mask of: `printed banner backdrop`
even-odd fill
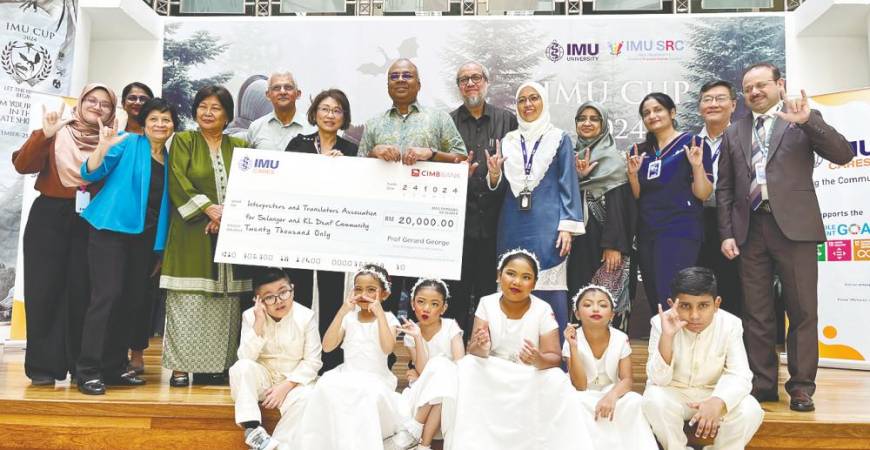
[[[828,241],[818,246],[819,274],[819,294],[820,365],[870,370],[870,336],[867,332],[865,320],[870,316],[870,208],[867,200],[870,196],[870,149],[867,145],[870,135],[866,121],[870,114],[870,88],[811,97],[811,107],[819,110],[827,122],[831,124],[849,140],[855,154],[854,160],[842,167],[817,156],[814,180],[821,208]]]
[[[353,125],[347,134],[354,140],[361,134],[364,121],[386,110],[390,103],[386,87],[386,71],[393,60],[400,57],[411,58],[418,66],[422,84],[419,100],[422,104],[451,111],[461,103],[455,82],[456,69],[467,60],[476,60],[487,66],[491,74],[488,101],[511,110],[516,87],[528,78],[543,82],[548,88],[554,124],[575,136],[573,118],[580,103],[593,98],[610,108],[615,136],[623,147],[643,139],[645,133],[638,112],[638,103],[649,91],[666,91],[680,104],[680,124],[683,129],[698,130],[702,124],[697,114],[697,91],[704,82],[720,77],[739,85],[742,69],[753,62],[769,61],[785,68],[784,16],[774,15],[657,16],[654,20],[644,16],[499,18],[417,18],[410,20],[375,18],[277,18],[272,20],[232,18],[169,19],[165,31],[163,94],[188,115],[195,90],[206,83],[224,83],[235,96],[237,113],[231,129],[246,128],[250,121],[272,110],[263,95],[270,71],[292,70],[303,93],[296,107],[304,116],[309,100],[321,90],[335,86],[348,93],[353,113]],[[268,43],[287,42],[285,52]],[[249,39],[254,28],[259,39]]]
[[[28,135],[31,106],[31,91],[67,95],[71,78],[76,22],[77,0],[47,0],[43,1],[9,0],[0,0],[0,323],[8,321],[11,314],[23,187],[25,183],[24,178],[16,173],[11,163],[11,153],[20,147]]]

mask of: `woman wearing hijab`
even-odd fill
[[[572,143],[567,134],[551,124],[546,90],[537,82],[525,82],[516,92],[518,129],[507,134],[501,142],[501,151],[494,156],[497,160],[490,172],[490,188],[507,190],[500,215],[496,251],[501,254],[516,248],[523,248],[535,254],[540,260],[541,271],[533,294],[548,302],[554,311],[560,331],[567,325],[568,311],[566,256],[570,253],[573,235],[584,233],[579,186]],[[503,165],[505,182],[497,165]]]
[[[614,327],[625,331],[630,304],[628,288],[629,274],[629,257],[632,251],[637,211],[636,202],[632,194],[627,175],[626,154],[616,148],[611,132],[607,111],[599,103],[588,101],[579,107],[575,116],[576,130],[578,135],[576,147],[576,167],[583,199],[586,234],[574,238],[571,253],[568,260],[568,282],[569,292],[574,293],[591,283],[606,286],[613,295],[615,302]]]
[[[75,376],[75,365],[80,349],[83,318],[90,296],[87,249],[89,225],[77,214],[86,206],[96,189],[80,177],[80,168],[83,162],[95,149],[99,141],[99,122],[115,123],[116,96],[106,85],[93,83],[84,87],[70,118],[63,118],[64,104],[56,111],[43,111],[43,128],[35,131],[19,150],[12,154],[13,166],[22,174],[38,174],[35,187],[40,193],[31,206],[23,237],[24,283],[26,298],[27,345],[24,371],[34,385],[53,385],[55,381],[65,379],[68,372]]]

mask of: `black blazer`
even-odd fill
[[[288,144],[285,150],[286,151],[317,154],[318,152],[315,146],[315,139],[317,135],[317,131],[308,135],[300,134],[294,137]],[[358,145],[337,135],[337,139],[334,148],[341,151],[344,156],[356,156],[358,151]]]

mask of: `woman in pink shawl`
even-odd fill
[[[56,380],[65,379],[68,372],[72,373],[81,347],[81,326],[90,295],[87,257],[88,225],[78,214],[98,189],[81,179],[80,167],[89,154],[93,152],[99,140],[99,123],[112,127],[115,122],[116,95],[107,86],[95,83],[85,86],[69,118],[64,115],[64,104],[57,110],[43,108],[43,127],[33,132],[21,148],[12,155],[13,165],[20,174],[37,174],[35,187],[41,194],[32,204],[24,231],[23,244],[24,294],[26,298],[27,346],[25,358],[25,372],[35,386],[53,386]]]

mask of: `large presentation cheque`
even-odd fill
[[[238,148],[234,152],[215,257],[216,262],[250,265],[288,267],[346,272],[354,271],[361,265],[374,262],[381,264],[393,275],[438,277],[455,280],[460,278],[467,184],[467,165],[420,162],[410,166],[370,158],[338,157]]]

